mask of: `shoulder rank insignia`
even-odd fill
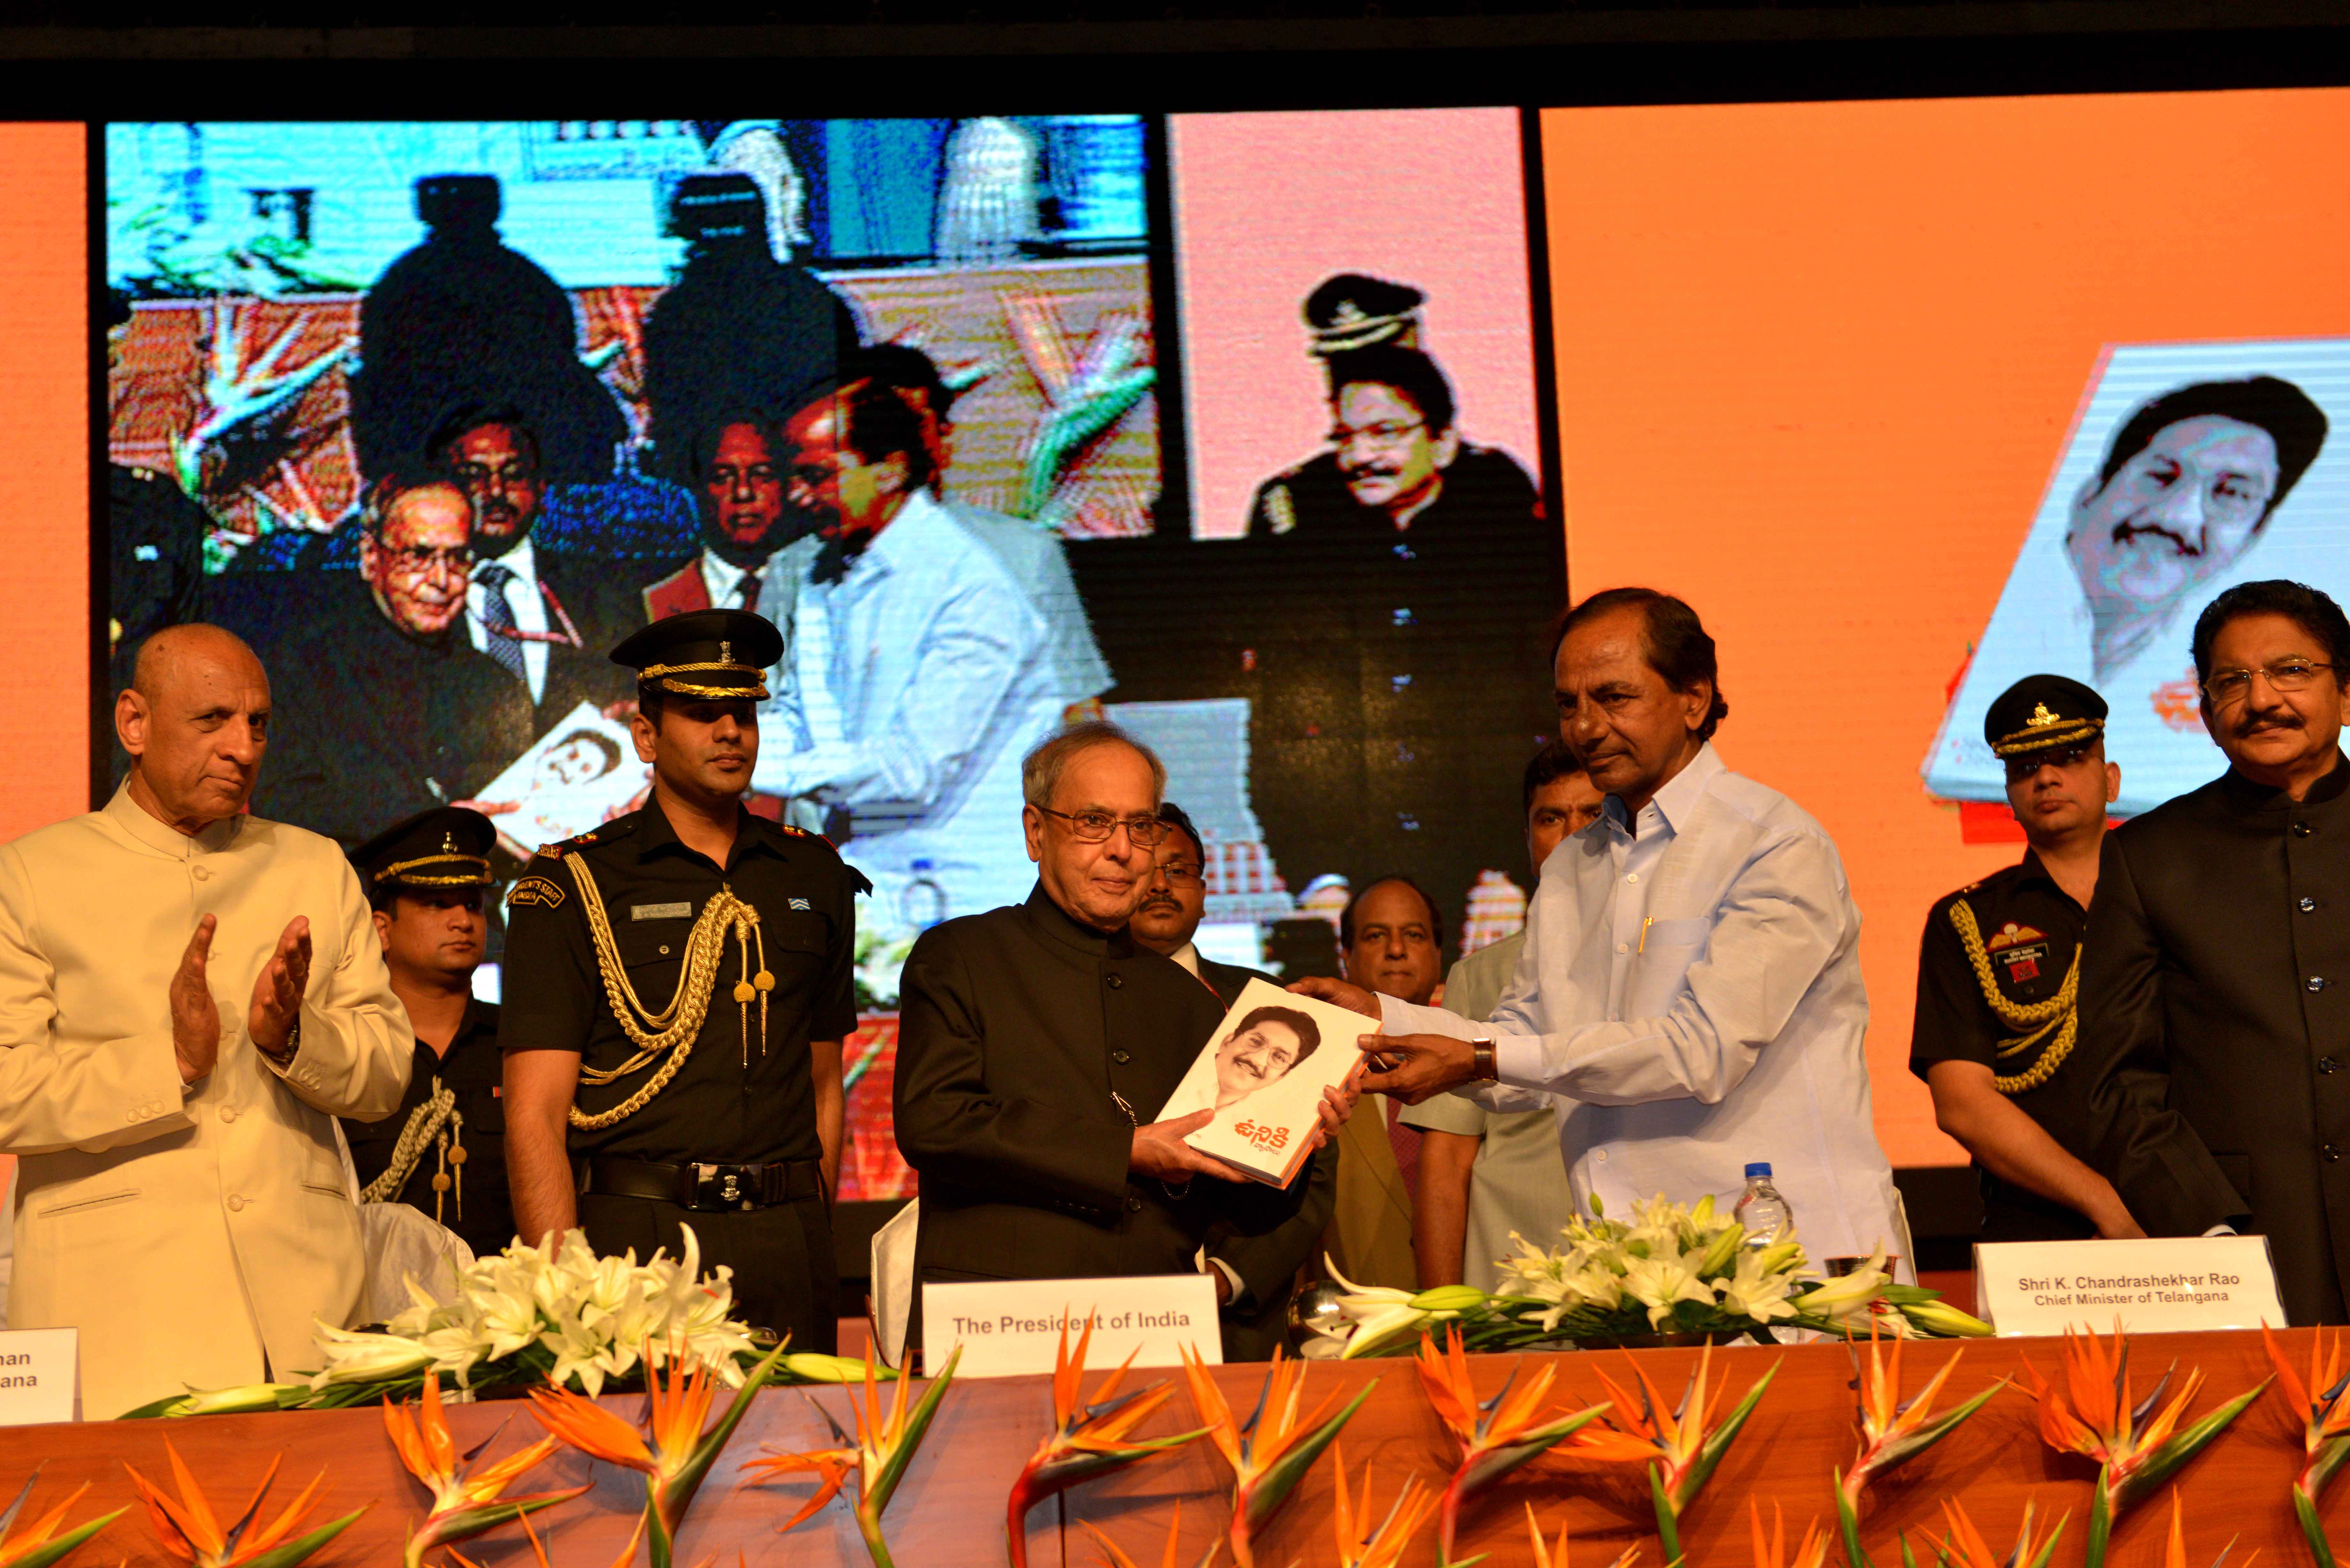
[[[542,876],[529,876],[515,882],[505,898],[505,907],[535,906],[556,909],[567,899],[564,890],[549,878]]]

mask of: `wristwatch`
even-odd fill
[[[1489,1035],[1471,1039],[1472,1055],[1472,1080],[1484,1082],[1497,1082],[1498,1076],[1495,1043]]]
[[[298,1051],[300,1040],[300,1021],[298,1015],[290,1024],[285,1040],[281,1047],[276,1052],[264,1052],[280,1064],[290,1062]]]

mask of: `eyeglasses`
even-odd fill
[[[1156,874],[1171,885],[1185,887],[1198,887],[1205,885],[1201,867],[1179,861],[1160,864],[1156,868]]]
[[[1037,806],[1040,813],[1069,823],[1071,835],[1080,843],[1105,843],[1119,826],[1125,828],[1130,843],[1140,847],[1155,847],[1165,839],[1171,826],[1154,816],[1119,817],[1104,811],[1087,811],[1072,814]]]
[[[1359,443],[1380,449],[1391,449],[1404,444],[1413,431],[1425,428],[1425,421],[1387,421],[1361,428],[1334,427],[1327,435],[1332,447],[1343,452],[1352,445]]]
[[[2203,690],[2216,709],[2229,707],[2248,698],[2254,676],[2263,677],[2273,691],[2279,693],[2297,692],[2312,685],[2319,671],[2334,670],[2334,665],[2295,659],[2284,660],[2257,670],[2224,669],[2217,671],[2204,683]]]
[[[469,569],[474,556],[471,546],[463,545],[440,547],[421,545],[390,546],[379,542],[376,548],[399,567],[411,573],[421,575],[431,572],[436,566],[461,572]]]
[[[2042,751],[2003,759],[2007,782],[2012,784],[2033,777],[2043,767],[2053,765],[2062,769],[2076,765],[2090,755],[2093,747],[2087,745],[2076,745]]]

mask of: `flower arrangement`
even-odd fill
[[[505,1488],[551,1457],[561,1443],[549,1436],[485,1467],[473,1467],[480,1449],[460,1458],[442,1410],[437,1378],[425,1381],[421,1405],[415,1407],[386,1402],[382,1407],[386,1428],[403,1467],[433,1495],[433,1504],[421,1528],[411,1531],[402,1552],[402,1568],[422,1568],[431,1551],[452,1546],[537,1511],[572,1501],[591,1490],[592,1482],[564,1490],[508,1496]]]
[[[1938,1417],[1932,1415],[1933,1401],[1956,1369],[1964,1351],[1959,1348],[1908,1401],[1900,1399],[1902,1341],[1893,1341],[1888,1366],[1880,1356],[1880,1343],[1873,1324],[1866,1366],[1859,1371],[1858,1396],[1861,1446],[1850,1468],[1836,1473],[1838,1520],[1848,1564],[1856,1566],[1866,1561],[1859,1543],[1859,1513],[1866,1490],[1876,1479],[1922,1453],[1950,1435],[2008,1384],[2001,1378]]]
[[[157,1541],[167,1554],[197,1568],[295,1568],[331,1542],[366,1511],[366,1506],[296,1538],[294,1533],[309,1512],[324,1472],[265,1524],[259,1521],[263,1505],[275,1481],[283,1455],[272,1458],[249,1503],[231,1523],[224,1524],[169,1438],[164,1442],[180,1497],[171,1499],[127,1463],[125,1467],[146,1510]]]
[[[2200,1369],[2192,1370],[2168,1403],[2157,1410],[2177,1368],[2168,1369],[2143,1402],[2133,1406],[2126,1337],[2117,1324],[2110,1349],[2093,1334],[2064,1335],[2064,1381],[2054,1386],[2026,1362],[2037,1401],[2039,1430],[2048,1447],[2096,1459],[2100,1467],[2089,1517],[2085,1568],[2102,1568],[2113,1524],[2127,1509],[2153,1492],[2219,1436],[2274,1379],[2267,1379],[2181,1429],[2173,1430],[2203,1384]]]
[[[747,1325],[731,1317],[731,1268],[701,1273],[698,1239],[686,1226],[682,1256],[672,1261],[663,1249],[640,1264],[632,1251],[617,1257],[598,1257],[577,1229],[534,1247],[518,1241],[477,1261],[460,1276],[454,1299],[437,1303],[411,1280],[411,1306],[379,1329],[347,1330],[318,1323],[313,1334],[322,1365],[306,1382],[260,1385],[169,1397],[128,1413],[130,1417],[186,1416],[281,1408],[329,1408],[414,1397],[431,1376],[466,1398],[493,1389],[550,1386],[598,1396],[609,1385],[631,1388],[673,1358],[709,1368],[723,1385],[739,1388],[762,1355]],[[802,1352],[785,1355],[771,1378],[779,1383],[839,1383],[860,1372],[862,1364],[830,1355]]]
[[[1478,1399],[1457,1329],[1448,1329],[1446,1351],[1440,1353],[1430,1336],[1422,1334],[1416,1365],[1424,1392],[1461,1449],[1461,1459],[1440,1497],[1438,1536],[1440,1563],[1451,1563],[1460,1514],[1499,1480],[1580,1431],[1610,1408],[1607,1402],[1575,1411],[1543,1412],[1557,1367],[1546,1365],[1522,1386],[1516,1383],[1524,1363],[1513,1367],[1500,1391],[1485,1401]]]
[[[959,1346],[932,1377],[920,1400],[908,1410],[909,1384],[900,1378],[886,1417],[878,1392],[874,1363],[866,1360],[861,1401],[850,1395],[849,1414],[853,1438],[820,1405],[816,1407],[837,1441],[834,1449],[792,1453],[775,1451],[745,1468],[769,1478],[809,1470],[818,1476],[818,1490],[778,1531],[786,1533],[811,1517],[852,1483],[851,1511],[874,1568],[893,1568],[893,1561],[881,1529],[881,1518],[928,1432],[954,1375],[962,1353]]]
[[[591,1458],[640,1473],[645,1479],[644,1506],[620,1562],[631,1562],[639,1538],[648,1540],[650,1568],[671,1568],[676,1532],[709,1471],[747,1413],[754,1394],[770,1381],[783,1353],[778,1345],[739,1380],[733,1397],[713,1425],[708,1420],[716,1391],[713,1365],[671,1355],[663,1372],[650,1376],[648,1407],[642,1430],[585,1397],[550,1386],[531,1391],[533,1413],[552,1438]]]
[[[1080,1397],[1094,1319],[1088,1316],[1072,1357],[1065,1319],[1059,1336],[1052,1390],[1055,1423],[1023,1469],[1007,1497],[1006,1542],[1012,1568],[1027,1568],[1025,1518],[1036,1503],[1081,1482],[1187,1444],[1206,1433],[1206,1428],[1155,1438],[1135,1439],[1128,1435],[1173,1397],[1172,1384],[1163,1381],[1119,1397],[1118,1390],[1133,1361],[1134,1352],[1102,1381],[1088,1402]]]
[[[66,1514],[89,1489],[87,1481],[19,1533],[15,1527],[38,1480],[38,1468],[4,1512],[0,1512],[0,1568],[48,1568],[66,1558],[125,1511],[123,1507],[57,1534]]]
[[[1599,1426],[1575,1435],[1574,1453],[1599,1460],[1646,1466],[1664,1564],[1669,1568],[1683,1561],[1679,1522],[1736,1439],[1779,1370],[1776,1363],[1751,1386],[1728,1417],[1716,1425],[1713,1413],[1723,1387],[1708,1390],[1711,1348],[1710,1343],[1700,1353],[1678,1407],[1669,1408],[1639,1364],[1631,1365],[1638,1391],[1638,1407],[1631,1397],[1603,1372],[1596,1376],[1610,1397],[1599,1409],[1608,1412]]]
[[[1222,1392],[1195,1355],[1184,1351],[1184,1368],[1197,1412],[1233,1475],[1232,1513],[1227,1539],[1236,1568],[1255,1568],[1253,1537],[1290,1498],[1304,1476],[1378,1386],[1375,1377],[1334,1416],[1326,1416],[1337,1397],[1335,1389],[1302,1419],[1298,1413],[1304,1389],[1304,1363],[1287,1359],[1276,1349],[1253,1411],[1245,1420],[1236,1419]]]
[[[1503,1263],[1510,1282],[1492,1294],[1463,1284],[1416,1292],[1356,1285],[1331,1271],[1347,1291],[1336,1326],[1321,1329],[1320,1356],[1344,1358],[1401,1352],[1431,1323],[1457,1322],[1468,1349],[1482,1352],[1560,1341],[1619,1345],[1662,1334],[1773,1339],[1774,1326],[1842,1333],[1876,1324],[1901,1337],[1989,1334],[1989,1325],[1942,1303],[1937,1292],[1892,1283],[1881,1246],[1864,1267],[1833,1280],[1808,1274],[1803,1247],[1790,1239],[1759,1246],[1737,1219],[1719,1216],[1709,1195],[1691,1208],[1659,1198],[1636,1205],[1630,1220],[1610,1220],[1595,1196],[1590,1217],[1573,1220],[1562,1231],[1564,1245],[1544,1250],[1515,1237],[1521,1251]]]
[[[2262,1331],[2265,1348],[2276,1370],[2275,1385],[2293,1421],[2300,1426],[2305,1455],[2291,1492],[2296,1517],[2319,1568],[2335,1568],[2335,1558],[2318,1515],[2318,1501],[2350,1452],[2350,1380],[2344,1373],[2339,1332],[2329,1344],[2322,1328],[2313,1335],[2307,1383],[2303,1382],[2264,1323]]]

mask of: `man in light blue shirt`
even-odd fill
[[[785,730],[795,743],[760,756],[754,788],[849,811],[852,825],[843,857],[875,883],[878,929],[907,931],[1021,900],[1035,879],[1020,837],[999,826],[1017,816],[1022,754],[1061,725],[1067,701],[1058,685],[1051,623],[995,548],[980,539],[934,495],[934,456],[913,410],[890,389],[863,379],[809,399],[785,422],[791,503],[817,522],[823,543],[796,597],[790,658],[799,709]]]
[[[1728,770],[1708,742],[1728,709],[1718,690],[1713,643],[1686,603],[1649,589],[1613,589],[1588,598],[1567,616],[1554,663],[1561,735],[1607,796],[1601,819],[1567,840],[1543,868],[1518,968],[1488,1024],[1319,979],[1295,988],[1381,1018],[1382,1032],[1361,1042],[1389,1064],[1363,1084],[1410,1104],[1463,1085],[1495,1110],[1556,1106],[1571,1193],[1579,1209],[1597,1195],[1615,1214],[1647,1198],[1733,1202],[1748,1160],[1769,1160],[1813,1258],[1864,1257],[1878,1245],[1907,1261],[1908,1241],[1888,1164],[1874,1135],[1863,1041],[1868,1012],[1857,951],[1859,921],[1835,847],[1819,824],[1783,795]]]

